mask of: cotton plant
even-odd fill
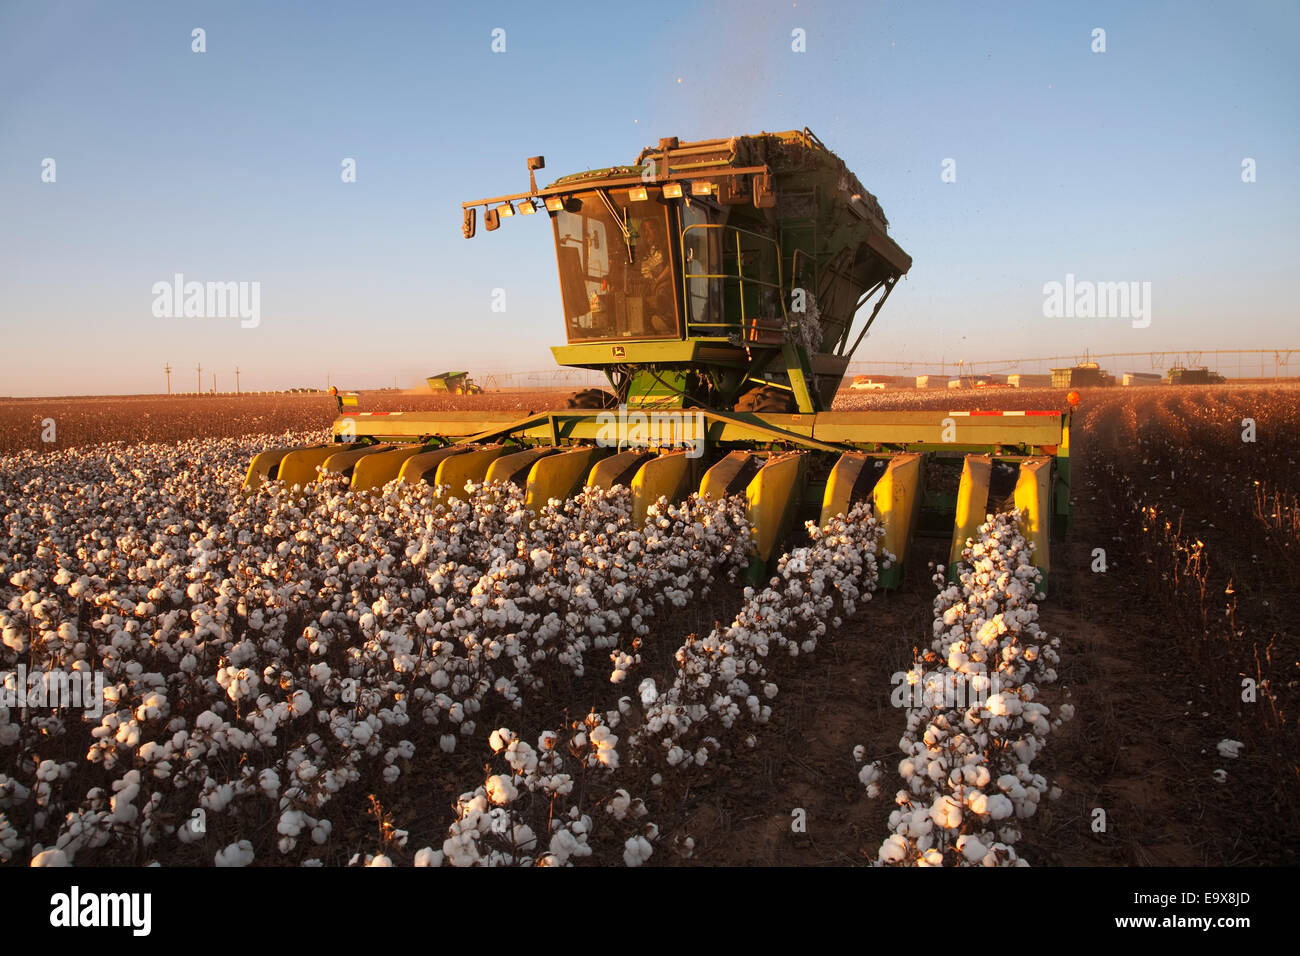
[[[1030,766],[1044,748],[1050,731],[1073,716],[1073,705],[1062,704],[1054,721],[1049,707],[1038,699],[1040,686],[1056,682],[1060,638],[1050,638],[1039,628],[1036,599],[1039,573],[1032,563],[1032,548],[1021,532],[1019,511],[992,515],[963,553],[965,565],[956,583],[946,584],[941,567],[934,579],[941,589],[934,603],[934,636],[929,648],[906,675],[915,706],[908,706],[898,771],[903,783],[888,821],[891,832],[877,852],[878,862],[885,865],[1028,865],[1014,850],[1023,821],[1035,815],[1040,803],[1060,793]]]
[[[456,803],[456,817],[440,850],[425,849],[417,856],[416,865],[489,866],[569,866],[589,857],[609,839],[621,840],[625,865],[638,866],[649,860],[660,831],[653,823],[640,822],[648,813],[644,802],[624,788],[613,786],[619,766],[618,739],[601,715],[594,712],[563,731],[544,731],[532,746],[505,726],[493,731],[489,739],[496,766],[476,790],[462,794]]]
[[[70,861],[109,862],[134,859],[140,851],[233,863],[244,859],[239,832],[274,833],[258,855],[293,861],[329,845],[331,807],[344,795],[402,787],[413,761],[447,762],[484,745],[487,729],[572,681],[612,674],[636,684],[645,668],[644,639],[674,611],[737,574],[746,564],[749,533],[742,500],[659,502],[635,528],[629,489],[595,490],[529,512],[518,486],[495,483],[448,490],[394,482],[372,494],[352,494],[337,480],[292,490],[273,480],[247,494],[238,489],[250,455],[269,444],[311,443],[318,435],[282,435],[19,453],[0,460],[0,671],[27,667],[93,675],[104,682],[98,706],[18,716],[0,708],[0,855],[59,849]],[[620,755],[610,724],[588,732],[589,756],[610,773]],[[189,823],[200,810],[207,826]]]
[[[859,601],[869,600],[878,580],[878,542],[883,532],[867,501],[855,505],[848,515],[835,517],[824,530],[811,521],[805,527],[812,544],[783,554],[766,589],[744,588],[744,604],[729,626],[717,628],[704,638],[691,634],[675,653],[676,671],[661,692],[651,679],[639,687],[641,722],[631,737],[635,752],[673,769],[705,765],[721,748],[720,739],[746,723],[764,725],[771,719],[771,702],[780,691],[774,675],[795,658],[815,651],[820,638],[854,612]],[[630,698],[620,708],[626,713],[633,712]]]

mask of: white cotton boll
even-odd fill
[[[444,853],[427,846],[416,852],[414,863],[415,867],[439,867],[443,864]]]
[[[626,840],[623,857],[625,864],[630,867],[637,867],[649,859],[653,852],[651,844],[642,836],[637,835]]]
[[[976,838],[968,834],[964,834],[958,838],[956,846],[968,862],[973,864],[981,862],[988,853],[987,848]]]
[[[492,775],[485,781],[485,788],[488,798],[496,805],[506,805],[513,802],[518,796],[519,792],[509,778],[498,775]]]
[[[1226,783],[1228,776],[1226,770],[1220,769],[1216,769],[1213,773],[1213,778],[1218,784]]]
[[[947,829],[956,829],[961,825],[962,813],[961,805],[950,796],[945,795],[938,798],[931,808],[930,815],[936,826]]]
[[[1227,758],[1238,758],[1244,745],[1242,742],[1230,739],[1223,739],[1216,745],[1219,756]]]
[[[258,776],[258,786],[268,798],[274,799],[279,796],[280,784],[280,780],[275,770],[269,768],[261,771]]]
[[[656,684],[652,678],[647,678],[642,681],[638,687],[638,693],[643,708],[651,708],[658,698],[658,694]]]
[[[393,861],[387,855],[379,854],[368,860],[365,865],[368,867],[394,867]]]
[[[618,789],[615,794],[606,805],[606,811],[614,816],[615,820],[623,820],[627,814],[632,802],[630,795],[625,789]]]
[[[1014,805],[1010,798],[1003,794],[994,794],[988,798],[987,808],[990,816],[995,820],[1000,820],[1011,816],[1015,811]]]
[[[63,849],[51,848],[40,852],[30,860],[30,866],[44,868],[68,867],[72,865]]]
[[[455,752],[457,739],[455,735],[451,734],[445,734],[440,736],[439,743],[440,749],[444,752],[449,754]]]
[[[216,853],[215,858],[215,866],[220,867],[245,867],[251,865],[254,859],[254,852],[251,842],[247,840],[242,840],[231,844]]]
[[[878,853],[879,860],[884,863],[901,863],[906,859],[907,851],[907,843],[904,837],[895,834],[887,838],[882,844]]]

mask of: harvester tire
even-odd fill
[[[573,409],[611,409],[617,406],[617,399],[612,393],[598,388],[592,388],[577,392],[570,396],[567,402],[567,407]]]
[[[735,411],[748,412],[793,413],[798,409],[792,394],[781,389],[768,386],[760,386],[745,393],[736,401]]]

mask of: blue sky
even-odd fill
[[[807,2],[593,5],[273,2],[3,3],[0,9],[0,319],[10,357],[0,375],[0,395],[159,392],[168,360],[188,387],[199,361],[228,389],[239,364],[245,389],[338,381],[356,387],[409,384],[448,368],[501,371],[548,369],[563,329],[548,218],[516,218],[468,243],[460,234],[459,202],[527,188],[526,156],[545,154],[544,183],[571,171],[631,161],[642,147],[672,134],[685,140],[809,126],[881,200],[895,238],[915,259],[856,358],[896,361],[1183,349],[1300,346],[1291,282],[1300,252],[1300,6],[1293,3],[900,4]],[[261,282],[261,324],[241,329],[239,319],[154,317],[152,285],[179,272],[191,280]],[[1139,330],[1126,320],[1043,317],[1043,283],[1078,279],[1151,282],[1151,325]],[[1257,182],[1241,182],[1242,158],[1256,160]],[[357,182],[341,182],[341,161],[356,159]],[[206,53],[191,52],[193,28],[206,30]],[[1092,53],[1092,30],[1106,29],[1106,53]],[[490,310],[493,288],[506,289],[506,312]],[[940,180],[944,159],[956,159],[956,183]],[[806,53],[791,51],[793,29],[806,30]],[[44,158],[56,160],[56,182],[41,182]],[[506,52],[492,53],[492,30],[505,29]]]

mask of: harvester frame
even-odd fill
[[[913,533],[949,533],[949,575],[988,511],[1008,502],[1021,509],[1046,590],[1051,538],[1070,526],[1069,437],[1072,411],[837,412],[829,410],[849,361],[912,260],[888,235],[883,210],[842,162],[806,130],[687,143],[671,138],[641,152],[635,164],[574,174],[538,190],[533,173],[545,165],[540,156],[528,160],[530,191],[464,203],[462,234],[473,238],[480,206],[489,232],[505,218],[546,210],[552,222],[568,342],[552,349],[558,364],[605,372],[613,393],[605,407],[529,412],[356,412],[335,420],[331,444],[265,451],[249,466],[248,487],[270,478],[301,485],[323,473],[345,474],[354,490],[375,489],[394,479],[435,484],[443,496],[471,481],[512,480],[525,487],[525,505],[533,509],[589,486],[629,485],[638,523],[657,499],[679,500],[690,494],[745,494],[754,535],[751,581],[761,582],[797,517],[825,522],[869,497],[885,531],[881,545],[894,559],[881,573],[881,586],[897,586]],[[643,426],[665,418],[673,423],[666,432]]]

